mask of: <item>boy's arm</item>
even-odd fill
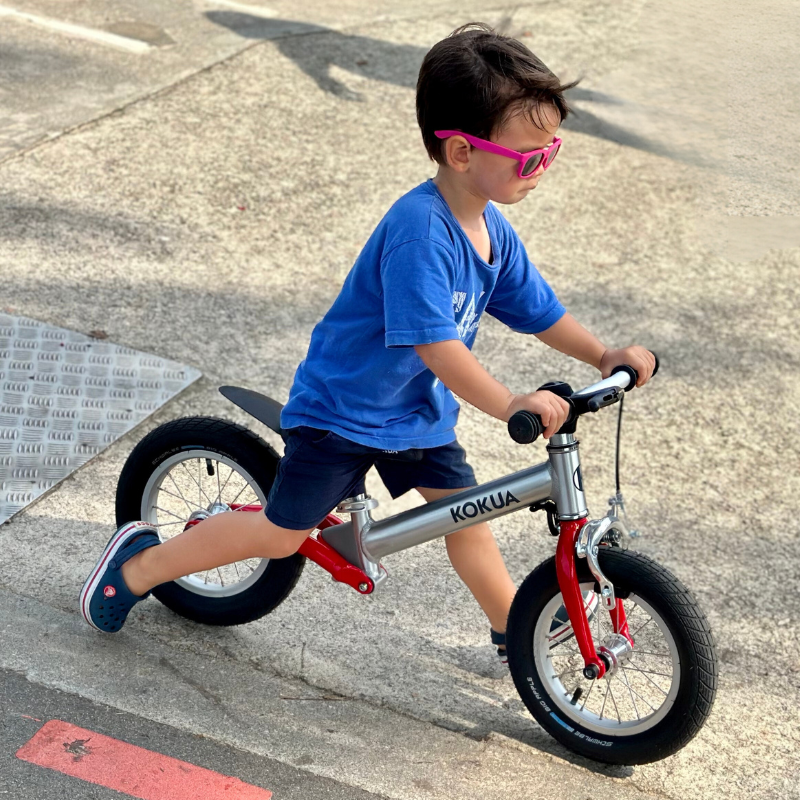
[[[570,409],[563,399],[545,390],[523,395],[515,395],[487,372],[461,340],[453,339],[422,345],[416,345],[415,350],[425,364],[447,388],[467,402],[490,415],[506,422],[516,411],[527,410],[540,416],[545,427],[544,437],[549,438],[565,423]]]
[[[506,421],[517,411],[526,410],[539,415],[545,427],[544,437],[549,438],[565,423],[570,409],[563,399],[546,390],[520,395],[515,394],[489,374],[461,340],[453,339],[422,345],[415,345],[415,350],[425,364],[447,388],[467,402],[495,418]],[[597,368],[606,378],[615,366],[627,363],[639,373],[638,387],[649,381],[656,363],[652,353],[639,345],[610,351],[570,315],[566,314],[547,330],[535,335],[547,345]]]
[[[609,350],[595,337],[575,320],[569,313],[565,313],[557,322],[543,332],[535,334],[538,339],[551,347],[588,364],[600,370],[603,378],[608,377],[614,367],[625,364],[634,368],[639,376],[636,386],[643,386],[650,378],[656,363],[652,353],[640,346],[634,346],[613,350]]]

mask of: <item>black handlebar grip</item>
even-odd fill
[[[637,371],[629,365],[619,365],[612,370],[612,375],[619,372],[625,372],[629,375],[630,381],[629,386],[624,390],[627,392],[635,388],[639,376]],[[655,359],[655,366],[653,371],[651,377],[655,376],[658,371],[660,364],[659,358],[654,352],[650,351]]]
[[[514,413],[508,422],[508,430],[512,439],[518,443],[527,444],[534,442],[544,431],[544,427],[539,416],[525,410]]]

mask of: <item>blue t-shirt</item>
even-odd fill
[[[491,242],[492,264],[483,261],[431,179],[401,197],[382,219],[361,252],[331,308],[313,330],[306,359],[298,367],[288,401],[281,414],[281,427],[308,426],[332,431],[352,441],[383,450],[437,447],[454,441],[459,405],[451,392],[427,368],[414,349],[415,345],[459,338],[471,349],[484,310],[518,332],[538,333],[551,327],[566,311],[529,259],[518,235],[490,202],[483,213]]]

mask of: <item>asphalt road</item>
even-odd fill
[[[32,683],[19,674],[8,670],[0,670],[0,703],[3,719],[0,728],[0,793],[16,800],[34,800],[40,798],[110,800],[121,797],[119,792],[15,757],[16,752],[33,738],[42,726],[55,719],[150,751],[169,755],[184,762],[224,775],[234,775],[245,783],[271,791],[275,797],[296,800],[363,800],[382,797],[329,779],[316,776],[304,769],[223,745],[208,737],[186,733],[172,726],[155,723],[140,715],[126,713],[81,697]]]

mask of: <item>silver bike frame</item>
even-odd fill
[[[379,562],[386,556],[452,533],[475,524],[488,521],[549,499],[555,503],[559,520],[578,520],[588,516],[582,484],[578,441],[573,434],[555,434],[547,446],[548,460],[538,465],[378,521],[373,520],[370,511],[378,505],[373,498],[363,495],[346,499],[336,510],[351,515],[350,522],[325,528],[320,534],[323,539],[352,564],[362,569],[377,586],[387,576]],[[608,389],[623,390],[628,386],[629,376],[621,372],[576,393],[580,397]]]

